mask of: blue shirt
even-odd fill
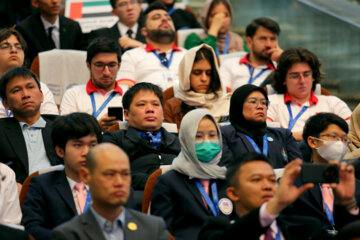
[[[124,235],[123,228],[121,227],[125,226],[125,208],[122,208],[121,214],[117,217],[113,223],[99,215],[90,205],[89,209],[91,210],[95,217],[104,235],[106,240],[124,240]]]

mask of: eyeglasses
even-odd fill
[[[300,73],[290,73],[288,74],[288,78],[291,80],[299,80],[301,77],[302,75],[303,79],[307,80],[311,78],[312,78],[312,71],[306,71],[308,72]]]
[[[0,44],[0,49],[3,50],[10,50],[10,52],[13,48],[17,50],[21,50],[22,52],[23,48],[22,45],[19,43],[15,43],[17,44],[12,45],[8,43],[2,43],[4,44]]]
[[[265,107],[267,108],[269,106],[270,102],[269,100],[265,99],[249,98],[245,100],[245,101],[251,105],[256,106],[254,107],[258,106],[259,102],[260,104],[260,105]]]
[[[117,6],[117,7],[124,8],[129,6],[130,4],[133,5],[137,4],[139,2],[136,0],[130,0],[132,1],[128,1],[120,2]]]
[[[94,69],[97,71],[104,71],[105,67],[108,67],[109,71],[114,71],[119,67],[119,63],[115,62],[111,62],[107,64],[106,64],[102,62],[97,62],[92,65],[94,65]]]
[[[348,145],[352,143],[352,140],[349,138],[345,136],[346,137],[342,137],[332,134],[323,134],[319,136],[322,137],[324,136],[328,138],[330,142],[331,141],[341,141],[345,144]]]

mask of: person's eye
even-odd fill
[[[201,75],[201,72],[203,71],[199,70],[195,70],[191,73],[193,73],[193,75]]]
[[[259,182],[260,180],[260,178],[255,178],[251,179],[251,182]]]
[[[248,102],[251,104],[256,104],[257,100],[253,99],[249,99]]]

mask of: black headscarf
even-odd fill
[[[229,110],[230,117],[230,121],[236,130],[241,132],[247,135],[252,138],[259,147],[262,148],[262,139],[266,131],[266,121],[262,123],[254,122],[249,121],[244,118],[243,113],[243,107],[245,100],[252,92],[257,91],[262,93],[268,101],[268,96],[264,89],[250,84],[246,84],[236,89],[232,95],[230,102],[230,112]]]

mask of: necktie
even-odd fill
[[[266,231],[264,240],[274,240],[273,236],[272,235],[272,231],[271,227]]]
[[[74,188],[77,192],[77,196],[78,202],[81,212],[82,214],[85,206],[86,201],[86,197],[84,193],[85,185],[82,183],[77,183]]]
[[[168,67],[169,63],[167,57],[166,58],[166,53],[161,53],[159,54],[160,62],[163,66]]]
[[[133,32],[132,29],[128,29],[126,33],[128,36],[128,37],[132,39],[133,37],[132,36]]]
[[[209,188],[210,180],[208,180],[200,179],[200,181],[204,189],[207,194],[208,196],[209,194]]]
[[[49,27],[48,30],[48,38],[51,48],[51,49],[56,48],[55,42],[54,41],[52,37],[52,32],[55,27]]]
[[[333,212],[333,208],[334,200],[333,196],[331,192],[330,185],[328,184],[322,184],[322,190],[323,202],[326,203],[329,208],[331,212]]]

